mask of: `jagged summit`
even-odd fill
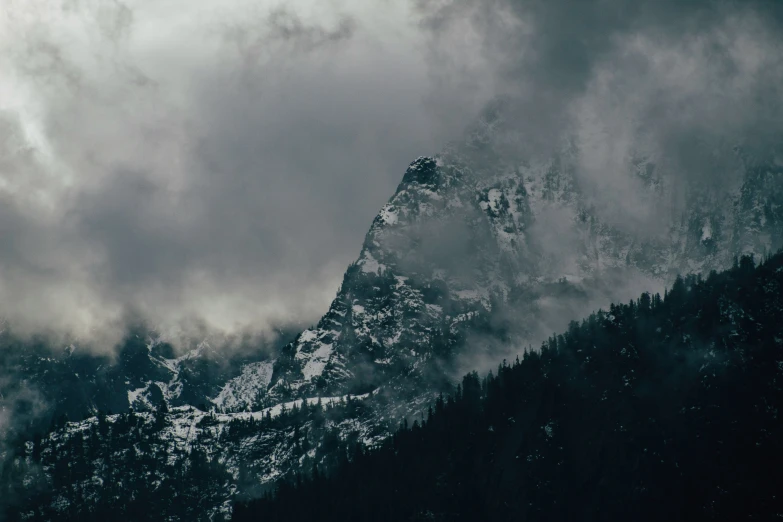
[[[261,407],[298,397],[366,392],[398,381],[400,376],[427,373],[423,368],[441,365],[444,354],[459,356],[469,331],[482,321],[497,322],[497,315],[520,313],[513,330],[520,344],[535,343],[574,318],[610,300],[622,300],[637,290],[637,280],[661,286],[671,282],[676,274],[728,267],[734,255],[751,252],[758,255],[783,242],[778,235],[783,221],[775,212],[778,195],[769,185],[781,185],[781,169],[749,170],[739,193],[705,200],[693,195],[686,212],[672,218],[665,236],[638,237],[601,219],[581,192],[569,156],[575,154],[573,147],[545,162],[512,166],[500,160],[474,169],[455,145],[435,157],[420,157],[409,165],[397,190],[373,221],[357,261],[349,267],[334,302],[316,327],[306,330],[285,348],[277,361],[267,396],[257,404]],[[661,187],[650,158],[634,163],[628,175],[647,176],[650,187]]]
[[[430,157],[419,157],[409,165],[402,179],[402,184],[415,183],[422,185],[427,185],[433,188],[437,188],[438,180],[438,176],[437,163],[435,159]]]

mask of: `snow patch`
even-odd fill
[[[251,409],[257,398],[265,392],[272,379],[274,361],[250,363],[243,367],[240,375],[232,379],[222,388],[220,392],[211,402],[221,411],[236,411],[242,409],[247,410]]]
[[[390,204],[386,204],[381,210],[379,214],[379,218],[387,225],[393,225],[398,223],[399,219],[396,208]]]
[[[426,304],[426,308],[428,312],[432,315],[438,315],[442,314],[443,311],[441,306],[440,305],[430,304]]]
[[[379,274],[380,269],[386,267],[381,264],[373,257],[371,253],[365,252],[363,257],[358,263],[361,267],[363,272],[368,273]]]
[[[481,299],[480,293],[476,290],[460,290],[453,293],[461,300],[477,301]]]
[[[147,402],[143,395],[149,388],[149,382],[146,386],[132,390],[127,391],[129,407],[132,407],[138,401],[145,405],[145,406],[149,406],[148,401]]]
[[[487,195],[488,199],[488,206],[493,212],[497,213],[500,209],[500,205],[499,203],[501,199],[502,193],[499,189],[494,188],[489,190]]]
[[[317,376],[321,375],[333,351],[333,346],[330,344],[321,343],[320,345],[310,356],[302,371],[305,380],[308,381]],[[296,358],[303,358],[306,356],[300,357],[298,353]]]
[[[298,340],[299,344],[311,342],[317,339],[317,331],[309,329],[301,333]]]
[[[701,241],[707,241],[711,239],[712,237],[712,227],[709,219],[706,219],[702,227],[702,232]]]

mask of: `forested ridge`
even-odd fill
[[[275,491],[253,501],[235,505],[235,521],[338,520],[342,521],[463,520],[597,521],[628,520],[772,520],[783,516],[779,484],[783,483],[783,433],[778,411],[783,395],[783,254],[779,253],[758,265],[747,256],[726,272],[679,278],[664,296],[645,294],[635,301],[601,310],[510,363],[504,360],[496,370],[482,378],[476,373],[467,374],[453,395],[439,399],[421,418],[405,420],[396,433],[379,447],[368,450],[357,443],[334,472],[317,469],[279,484]]]
[[[348,417],[361,417],[365,404],[349,396],[345,401],[294,405],[272,417],[269,412],[260,418],[238,418],[222,425],[213,411],[201,417],[195,427],[218,429],[214,435],[203,431],[185,448],[174,448],[164,443],[169,435],[164,434],[178,428],[171,424],[165,402],[154,412],[133,412],[111,415],[100,413],[92,423],[68,423],[62,418],[53,425],[50,434],[27,441],[20,441],[13,449],[17,457],[0,466],[0,498],[8,502],[9,508],[1,520],[74,520],[95,521],[118,520],[132,521],[177,520],[225,520],[230,518],[230,504],[225,492],[233,490],[233,497],[240,498],[248,494],[231,487],[231,483],[238,483],[244,491],[254,492],[259,487],[251,477],[252,463],[241,463],[234,478],[228,465],[215,456],[215,446],[235,444],[253,435],[287,438],[293,458],[308,469],[317,461],[323,469],[335,469],[357,443],[356,438],[340,439],[337,423]],[[261,439],[254,441],[262,452],[265,441]]]

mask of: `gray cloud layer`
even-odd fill
[[[675,182],[733,182],[736,165],[725,153],[735,144],[766,150],[781,136],[781,5],[775,2],[462,0],[420,3],[300,2],[259,7],[256,3],[47,1],[11,0],[0,15],[0,244],[0,314],[29,331],[44,328],[87,336],[137,316],[167,327],[198,320],[219,331],[262,330],[295,319],[313,320],[325,309],[375,212],[391,193],[410,159],[432,153],[458,134],[482,104],[501,94],[507,98],[504,129],[509,157],[547,156],[569,138],[578,145],[580,182],[610,218],[627,226],[648,230],[656,215],[627,174],[629,161],[640,155],[652,155]]]
[[[220,331],[261,330],[290,321],[315,320],[326,308],[377,209],[390,196],[411,158],[437,150],[450,135],[449,126],[434,124],[424,103],[435,87],[417,45],[421,43],[406,9],[380,3],[372,9],[347,2],[266,4],[235,2],[222,8],[211,2],[12,2],[0,17],[0,60],[4,74],[0,82],[0,221],[0,312],[20,329],[68,331],[86,338],[120,325],[130,316],[149,320],[166,328],[197,320]]]
[[[690,184],[727,190],[735,184],[740,166],[734,147],[761,158],[779,155],[783,125],[783,4],[769,1],[661,1],[591,0],[579,1],[491,0],[487,2],[457,0],[443,4],[421,3],[437,45],[446,48],[468,19],[483,45],[483,53],[496,75],[497,93],[506,95],[501,135],[508,157],[524,158],[547,157],[570,141],[579,152],[575,166],[582,188],[614,223],[642,230],[652,228],[661,211],[647,200],[638,181],[627,176],[633,159],[651,158],[674,194]]]

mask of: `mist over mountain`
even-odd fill
[[[470,371],[487,372],[599,309],[671,287],[678,275],[726,270],[745,254],[760,260],[783,247],[783,38],[783,12],[776,2],[473,1],[259,5],[243,2],[219,7],[208,3],[90,2],[33,3],[12,1],[0,16],[0,64],[10,72],[0,83],[0,266],[0,418],[3,485],[13,516],[30,519],[99,518],[122,504],[126,519],[156,518],[142,507],[151,501],[172,519],[229,517],[235,501],[255,498],[296,473],[338,470],[348,448],[382,446],[403,418],[415,418]]]
[[[125,381],[110,380],[118,411],[131,406],[133,413],[89,416],[90,400],[81,403],[88,411],[86,420],[55,418],[47,434],[27,441],[18,436],[5,469],[13,484],[29,484],[8,498],[27,498],[43,518],[100,516],[113,505],[125,505],[128,492],[142,504],[128,504],[128,518],[144,518],[143,506],[154,499],[169,516],[195,516],[192,506],[205,516],[229,516],[232,498],[253,498],[278,480],[314,466],[330,470],[340,466],[342,452],[357,442],[371,446],[382,443],[401,419],[424,411],[440,392],[448,392],[457,374],[467,367],[485,367],[546,337],[545,327],[562,328],[572,315],[595,306],[597,296],[624,298],[640,280],[663,283],[688,266],[706,271],[734,262],[735,252],[768,247],[780,234],[776,187],[783,171],[772,166],[748,165],[743,186],[725,208],[698,204],[672,222],[669,237],[640,240],[604,223],[584,207],[567,171],[555,160],[520,177],[518,170],[475,173],[453,150],[435,158],[420,158],[410,165],[396,193],[375,218],[358,261],[348,268],[340,291],[324,317],[277,352],[253,355],[232,365],[216,367],[203,342],[183,357],[176,357],[173,348],[152,337],[137,337],[122,351],[132,357],[119,367]],[[579,240],[569,249],[553,253],[539,247],[535,224],[538,215],[555,216],[569,224],[560,231]],[[79,473],[57,481],[59,463],[82,459]],[[192,490],[177,503],[165,501],[184,483]],[[151,484],[141,478],[152,472],[159,480]],[[106,489],[108,484],[127,484],[127,489]],[[38,469],[32,455],[46,456]]]
[[[775,319],[780,312],[783,254],[779,253],[758,266],[746,257],[727,272],[677,279],[667,296],[645,294],[626,305],[616,305],[592,315],[511,362],[504,361],[483,378],[474,371],[464,377],[453,395],[438,398],[421,417],[410,423],[406,419],[395,434],[378,448],[352,447],[336,472],[326,475],[317,468],[306,470],[261,499],[237,505],[234,520],[548,520],[569,519],[592,520],[731,520],[776,518],[781,503],[775,484],[780,474],[780,424],[776,406],[781,402],[780,367],[781,331]]]

